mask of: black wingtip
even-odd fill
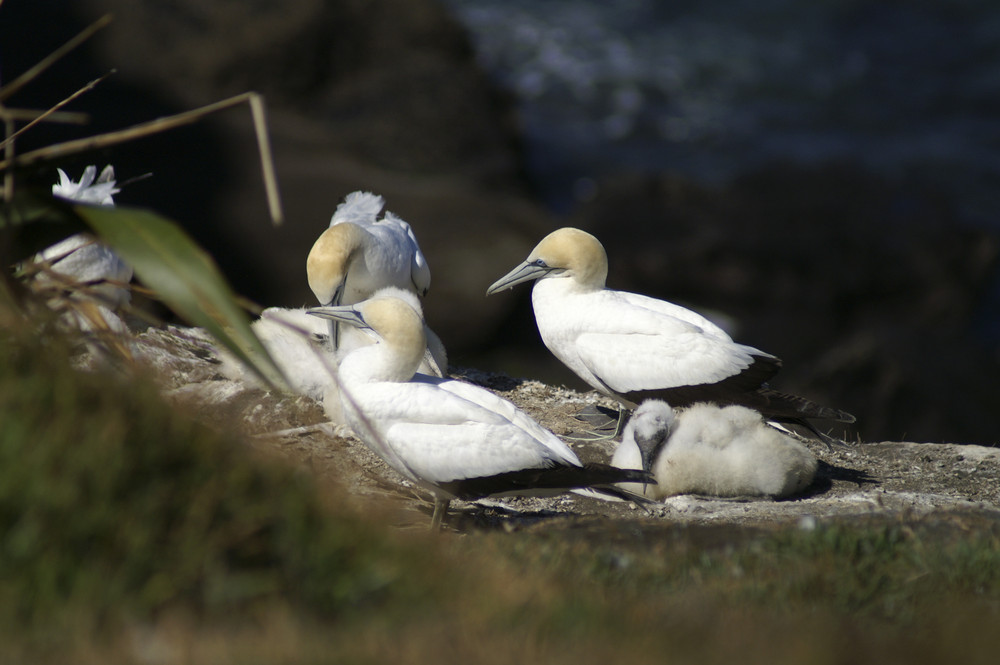
[[[602,477],[607,478],[599,484],[631,483],[656,484],[655,478],[651,472],[637,469],[624,469],[609,465],[600,463],[585,463],[582,467],[586,470],[595,478]]]
[[[851,414],[841,410],[821,405],[806,398],[772,389],[765,386],[757,390],[755,394],[764,399],[764,404],[755,407],[767,416],[783,417],[791,419],[802,418],[829,420],[847,424],[854,423],[857,419]],[[747,406],[754,406],[751,402],[747,402]]]
[[[637,493],[614,486],[597,486],[589,488],[594,491],[601,494],[618,499],[631,502],[646,510],[655,505],[659,505],[659,502],[655,501]],[[655,481],[644,481],[648,484],[655,484]]]
[[[554,490],[593,489],[607,492],[618,491],[614,486],[619,483],[655,484],[655,480],[649,472],[631,469],[622,469],[601,463],[590,463],[580,466],[559,464],[550,467],[525,469],[484,477],[458,479],[438,484],[442,489],[463,500],[473,500],[496,494],[519,492],[529,492],[533,490]]]

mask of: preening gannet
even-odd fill
[[[799,493],[812,482],[817,468],[817,459],[803,444],[767,425],[757,411],[740,406],[719,407],[701,402],[676,413],[665,401],[649,400],[639,405],[625,429],[622,440],[612,459],[612,465],[624,468],[644,469],[652,472],[658,484],[645,486],[629,484],[622,487],[657,500],[674,495],[691,493],[718,496],[736,496],[755,495],[783,497]]]
[[[533,311],[542,340],[552,353],[594,389],[618,400],[628,410],[647,398],[662,399],[678,407],[702,401],[745,405],[763,413],[770,420],[804,425],[829,445],[830,439],[816,430],[808,419],[827,419],[846,423],[855,422],[853,415],[769,388],[765,383],[780,369],[781,361],[776,357],[752,347],[735,343],[726,332],[700,314],[669,302],[605,287],[608,265],[604,248],[594,236],[576,228],[562,228],[546,236],[520,265],[489,287],[487,295],[536,279],[532,294]]]
[[[610,483],[649,480],[645,472],[630,470],[628,479],[616,475],[624,472],[605,465],[583,465],[567,445],[509,402],[484,389],[463,382],[414,374],[425,352],[424,325],[418,313],[403,300],[393,297],[377,297],[356,304],[321,308],[316,314],[376,333],[378,342],[349,352],[339,366],[342,406],[347,421],[359,438],[401,475],[433,493],[435,500],[432,528],[438,527],[451,499],[473,500],[493,495],[518,494],[549,494],[589,486],[619,498],[623,494]]]
[[[322,306],[354,304],[370,297],[381,287],[392,286],[412,291],[421,297],[425,295],[430,285],[430,270],[409,224],[387,210],[379,220],[384,203],[383,198],[372,193],[357,191],[347,195],[343,203],[338,206],[327,229],[317,239],[307,256],[307,274],[309,286]],[[339,345],[339,328],[336,321],[329,320],[330,341],[335,350]]]

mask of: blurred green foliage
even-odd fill
[[[399,573],[385,536],[350,512],[325,510],[310,478],[280,461],[263,459],[248,447],[193,422],[164,403],[152,383],[137,378],[72,370],[68,346],[58,338],[41,339],[29,332],[0,330],[0,595],[3,620],[17,624],[46,621],[61,608],[81,606],[98,616],[111,612],[144,616],[177,603],[213,615],[280,598],[323,614],[336,614],[377,600]]]
[[[791,663],[815,657],[815,662],[931,662],[943,655],[961,655],[968,662],[991,662],[1000,637],[988,629],[1000,616],[1000,521],[965,515],[902,516],[897,520],[822,521],[813,529],[688,524],[646,519],[582,522],[578,528],[533,528],[513,533],[473,530],[464,537],[436,539],[397,531],[366,498],[361,516],[335,492],[329,500],[310,475],[240,443],[238,433],[222,424],[210,431],[163,402],[154,384],[135,376],[74,371],[68,341],[16,324],[0,332],[0,646],[0,661],[12,644],[27,654],[20,662],[60,662],[84,645],[97,650],[99,662],[136,662],[134,645],[121,651],[122,628],[137,618],[151,627],[172,610],[197,618],[177,639],[221,645],[204,656],[170,662],[327,662],[330,656],[353,662],[542,662],[551,663],[662,662],[663,655],[702,662]],[[292,626],[271,633],[270,616],[290,607]],[[219,638],[219,626],[237,626],[241,632]]]
[[[266,349],[252,331],[248,317],[238,304],[234,293],[211,257],[203,250],[175,223],[150,210],[134,208],[77,205],[72,210],[127,262],[133,266],[137,277],[176,313],[192,325],[204,328],[222,345],[230,351],[267,384],[275,388],[287,385],[284,378]]]
[[[574,589],[573,580],[585,580],[634,599],[639,604],[656,602],[658,598],[697,593],[717,597],[734,606],[780,613],[819,612],[847,618],[860,618],[885,625],[904,626],[951,600],[967,607],[997,613],[1000,608],[1000,523],[958,516],[943,514],[923,519],[916,517],[890,524],[880,521],[843,518],[806,529],[791,526],[758,528],[729,525],[675,525],[671,528],[615,526],[601,539],[541,533],[529,541],[502,541],[495,544],[527,571],[546,571]],[[630,528],[634,530],[625,538],[620,532]],[[968,528],[977,521],[979,529]]]

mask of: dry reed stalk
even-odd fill
[[[0,161],[0,171],[59,159],[71,155],[134,140],[196,122],[207,115],[231,108],[245,102],[249,104],[253,118],[261,160],[261,165],[272,222],[279,226],[283,220],[282,208],[273,164],[272,153],[267,129],[262,95],[250,91],[192,110],[156,119],[120,130],[55,144]]]
[[[20,129],[10,134],[0,143],[0,147],[4,147],[9,143],[13,142],[16,138],[30,129],[39,123],[47,120],[60,109],[64,106],[90,90],[116,71],[112,71],[92,81],[49,109],[42,112]],[[0,108],[0,114],[7,114],[11,112]]]
[[[113,18],[109,13],[93,23],[26,71],[9,84],[0,88],[0,103],[11,96],[69,52],[74,49],[88,39],[99,30],[107,26]]]

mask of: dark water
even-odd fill
[[[808,165],[832,161],[853,163],[883,177],[916,179],[959,200],[963,216],[971,223],[1000,226],[1000,3],[984,0],[897,2],[762,0],[615,0],[446,0],[472,33],[481,64],[519,100],[532,174],[555,209],[566,209],[592,192],[594,177],[622,170],[674,170],[706,183],[722,182],[776,160]]]

